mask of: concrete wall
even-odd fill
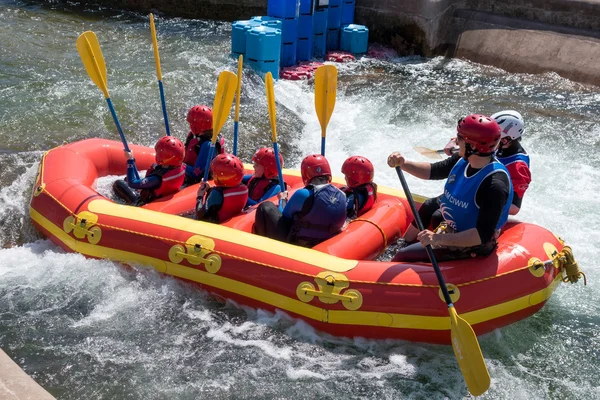
[[[0,349],[0,399],[25,400],[53,400],[54,398],[40,386],[30,377],[7,355]]]
[[[442,55],[469,59],[476,62],[497,66],[511,72],[539,73],[553,71],[571,80],[600,85],[600,0],[391,0],[357,0],[356,21],[370,27],[370,40],[391,44],[400,54],[421,54],[427,56]]]

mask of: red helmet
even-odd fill
[[[264,168],[264,176],[269,179],[277,178],[278,172],[276,162],[274,148],[264,147],[256,151],[251,160]],[[279,158],[281,167],[283,168],[284,162],[282,155],[279,152]]]
[[[212,111],[210,107],[202,105],[194,105],[189,111],[187,117],[187,121],[190,125],[190,128],[193,134],[199,134],[212,129],[212,124],[213,120]]]
[[[210,166],[216,186],[222,186],[233,187],[239,185],[242,181],[244,174],[244,169],[243,164],[238,157],[231,154],[219,154],[211,162]]]
[[[457,127],[458,136],[463,139],[470,147],[472,154],[481,155],[488,155],[492,153],[497,149],[501,136],[501,128],[493,119],[484,115],[472,114],[460,120]]]
[[[172,136],[165,136],[158,140],[155,146],[155,159],[157,164],[171,166],[179,166],[182,164],[184,157],[184,145],[180,140]]]
[[[331,169],[329,164],[325,157],[319,154],[308,155],[302,162],[301,165],[301,174],[304,185],[308,185],[311,179],[321,176],[327,176],[331,177]]]
[[[345,176],[348,187],[353,188],[371,182],[374,176],[374,168],[371,162],[367,158],[360,156],[351,156],[343,163],[341,171]]]

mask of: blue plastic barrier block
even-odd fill
[[[308,38],[312,37],[313,31],[313,15],[300,15],[298,21],[298,25],[297,38]]]
[[[327,31],[328,13],[328,8],[323,8],[321,9],[316,9],[313,15],[313,34],[320,34],[325,35]]]
[[[301,15],[312,15],[312,14],[314,10],[314,5],[313,0],[300,0],[300,4],[299,13]]]
[[[272,72],[273,79],[277,80],[279,77],[279,67],[280,61],[279,59],[270,61],[260,61],[249,59],[248,63],[260,76],[264,78],[267,72]]]
[[[343,1],[344,0],[329,0],[329,5],[330,9],[333,5],[333,7],[341,6]]]
[[[268,0],[267,9],[267,14],[272,17],[284,18],[298,18],[300,13],[300,0]]]
[[[328,10],[328,16],[327,29],[339,29],[341,26],[342,7],[340,6],[330,6]]]
[[[295,43],[297,39],[298,35],[298,18],[293,18],[289,19],[282,19],[282,43]]]
[[[235,21],[232,25],[232,53],[242,54],[246,54],[246,35],[247,31],[254,27],[261,25],[259,22],[252,20],[241,20],[239,21]]]
[[[282,25],[282,20],[274,17],[266,16],[255,16],[250,19],[253,21],[255,21],[260,23],[260,25],[270,27],[270,28],[282,30],[283,24]]]
[[[367,52],[368,42],[368,29],[366,26],[353,24],[349,24],[342,27],[340,38],[340,46],[341,50],[353,53],[354,54],[361,54]]]
[[[263,26],[252,27],[247,33],[246,42],[246,53],[248,58],[257,61],[264,61],[279,60],[281,48],[281,30]]]
[[[296,64],[297,56],[297,42],[289,43],[282,44],[281,51],[280,67],[285,67],[292,66]]]
[[[355,0],[345,0],[342,4],[341,26],[342,25],[354,24],[355,6]]]
[[[340,29],[328,29],[327,36],[327,40],[326,47],[328,51],[331,50],[339,50],[340,48]]]
[[[296,52],[296,60],[297,62],[310,60],[312,57],[313,43],[313,39],[312,35],[307,38],[298,38]]]
[[[322,58],[325,56],[326,52],[326,34],[317,34],[313,35],[313,49],[312,53],[313,57],[318,58]]]

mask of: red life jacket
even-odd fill
[[[351,216],[349,211],[348,217],[353,218],[359,217],[361,216],[371,209],[376,201],[377,193],[377,185],[372,182],[351,189],[347,187],[343,188],[347,196],[354,193],[354,206],[353,211]],[[363,208],[359,208],[359,194],[367,198],[366,200],[362,207]]]
[[[221,223],[240,213],[245,206],[248,198],[248,186],[241,184],[235,187],[214,187],[209,190],[207,197],[210,195],[210,191],[215,190],[221,192],[223,198],[223,202],[217,212],[217,223]]]
[[[355,195],[354,199],[355,201],[355,210],[357,210],[357,216],[359,217],[368,211],[372,208],[376,200],[376,196],[377,190],[376,184],[371,182],[360,186],[354,189],[355,193],[362,192],[366,195],[366,200],[362,208],[359,209],[358,200],[359,202],[359,196]]]
[[[154,163],[146,172],[146,177],[153,176],[157,176],[161,178],[161,184],[158,188],[151,190],[142,190],[140,194],[146,203],[155,199],[178,192],[183,183],[185,176],[185,168],[183,164],[178,167],[161,167]]]
[[[258,178],[252,176],[248,182],[248,197],[253,200],[258,202],[264,195],[266,193],[272,188],[277,185],[279,185],[279,181],[276,179],[268,179],[264,177]]]
[[[195,164],[201,148],[202,144],[207,141],[211,141],[212,137],[207,135],[203,135],[199,136],[195,135],[190,131],[186,139],[185,146],[185,151],[184,164],[194,166]],[[225,145],[223,136],[219,134],[216,141],[215,146],[215,151],[216,155],[225,153]]]

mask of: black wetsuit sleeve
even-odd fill
[[[513,199],[512,204],[514,205],[520,209],[521,207],[522,202],[523,198],[518,196],[518,195],[515,191],[513,194]]]
[[[476,225],[482,243],[486,243],[492,239],[495,233],[496,227],[509,196],[509,178],[507,174],[499,171],[488,176],[481,182],[476,195],[476,201],[479,206],[479,213]]]
[[[431,164],[431,168],[429,180],[440,180],[448,178],[452,169],[461,158],[458,154],[454,154],[443,161],[436,162]]]

